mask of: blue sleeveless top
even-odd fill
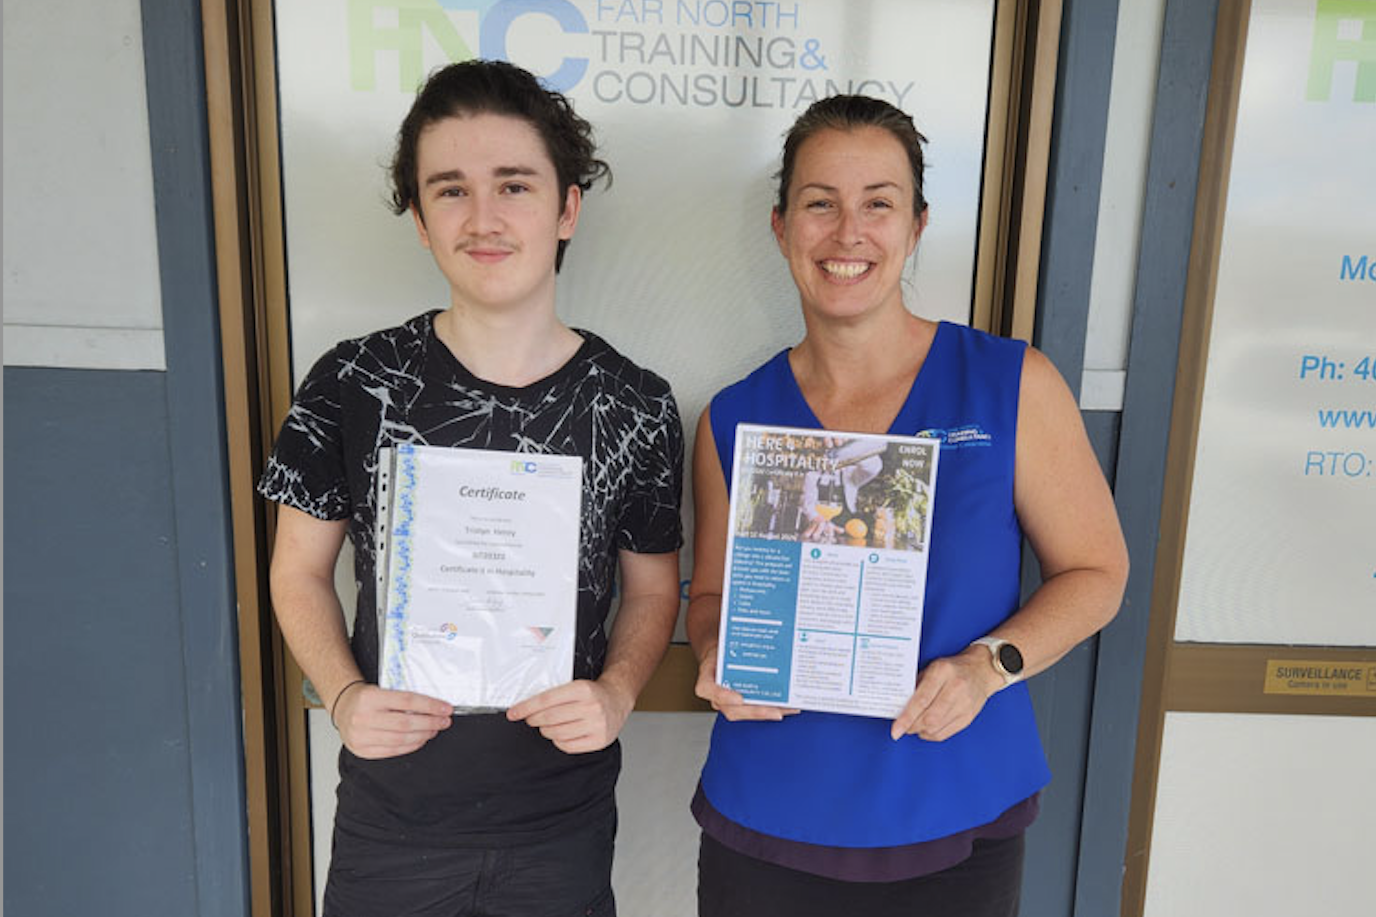
[[[892,847],[933,840],[988,823],[1047,784],[1049,775],[1026,686],[1020,682],[993,695],[970,727],[941,743],[909,735],[893,742],[888,719],[806,712],[775,722],[731,722],[718,716],[700,784],[707,800],[721,815],[753,831],[794,841],[837,847]],[[1017,412],[1024,344],[942,322],[907,399],[888,433],[941,438],[919,664],[958,653],[1002,622],[1019,608],[1021,530],[1012,504]],[[711,402],[710,421],[726,481],[730,484],[735,426],[743,422],[810,428],[821,427],[797,385],[784,350],[745,379],[721,391]]]

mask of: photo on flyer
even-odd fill
[[[717,682],[739,692],[748,702],[870,716],[895,717],[910,696],[915,683],[940,441],[926,438],[741,425],[736,430]]]

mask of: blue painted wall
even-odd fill
[[[140,0],[167,372],[6,368],[4,372],[5,695],[5,910],[30,917],[99,914],[103,917],[237,917],[248,913],[248,868],[235,598],[233,584],[201,30],[198,5],[175,0]]]
[[[1090,724],[1099,645],[1097,636],[1078,645],[1051,668],[1028,681],[1042,741],[1053,776],[1051,784],[1043,791],[1041,813],[1028,833],[1023,890],[1023,914],[1053,917],[1084,917],[1074,909],[1084,814],[1084,797],[1090,753]],[[1097,411],[1082,413],[1089,438],[1110,485],[1114,484],[1120,416],[1117,412]],[[1029,548],[1024,551],[1024,595],[1028,594],[1039,584],[1037,563]],[[1121,781],[1126,790],[1132,775],[1130,769],[1109,778]]]
[[[16,915],[184,915],[196,913],[189,737],[165,390],[164,373],[6,368],[4,372],[5,716],[5,910]]]
[[[1045,219],[1038,284],[1038,305],[1033,343],[1053,361],[1075,393],[1079,392],[1085,349],[1118,13],[1118,0],[1068,0],[1063,4]],[[1042,815],[1029,831],[1023,886],[1023,913],[1040,917],[1092,917],[1075,909],[1082,842],[1096,843],[1083,837],[1084,798],[1091,747],[1091,718],[1100,640],[1096,636],[1075,647],[1051,669],[1028,681],[1040,732],[1054,779],[1042,795]],[[1084,412],[1088,435],[1109,481],[1113,485],[1120,421],[1118,412]],[[1037,563],[1030,550],[1024,549],[1024,596],[1040,583]],[[1131,769],[1107,777],[1129,791]],[[1122,714],[1135,720],[1135,709]]]

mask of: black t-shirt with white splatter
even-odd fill
[[[397,327],[340,343],[318,361],[300,387],[258,488],[266,497],[326,520],[348,519],[357,588],[357,613],[351,648],[366,679],[376,681],[378,659],[374,532],[375,508],[374,478],[379,448],[401,443],[582,456],[584,460],[574,678],[594,678],[601,673],[608,645],[604,622],[610,606],[619,551],[662,553],[677,550],[682,540],[679,512],[684,441],[678,412],[667,382],[632,363],[595,335],[580,330],[584,343],[566,364],[544,379],[519,389],[476,379],[435,336],[432,311]],[[499,845],[541,840],[610,807],[620,759],[619,746],[584,755],[564,755],[530,726],[494,714],[461,716],[415,754],[369,762],[343,750],[337,819],[340,830],[388,842],[449,845]]]

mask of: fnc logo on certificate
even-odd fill
[[[542,462],[526,459],[512,459],[509,466],[509,473],[514,476],[521,476],[532,475],[543,478],[564,479],[574,476],[574,470],[566,465],[550,461]]]

